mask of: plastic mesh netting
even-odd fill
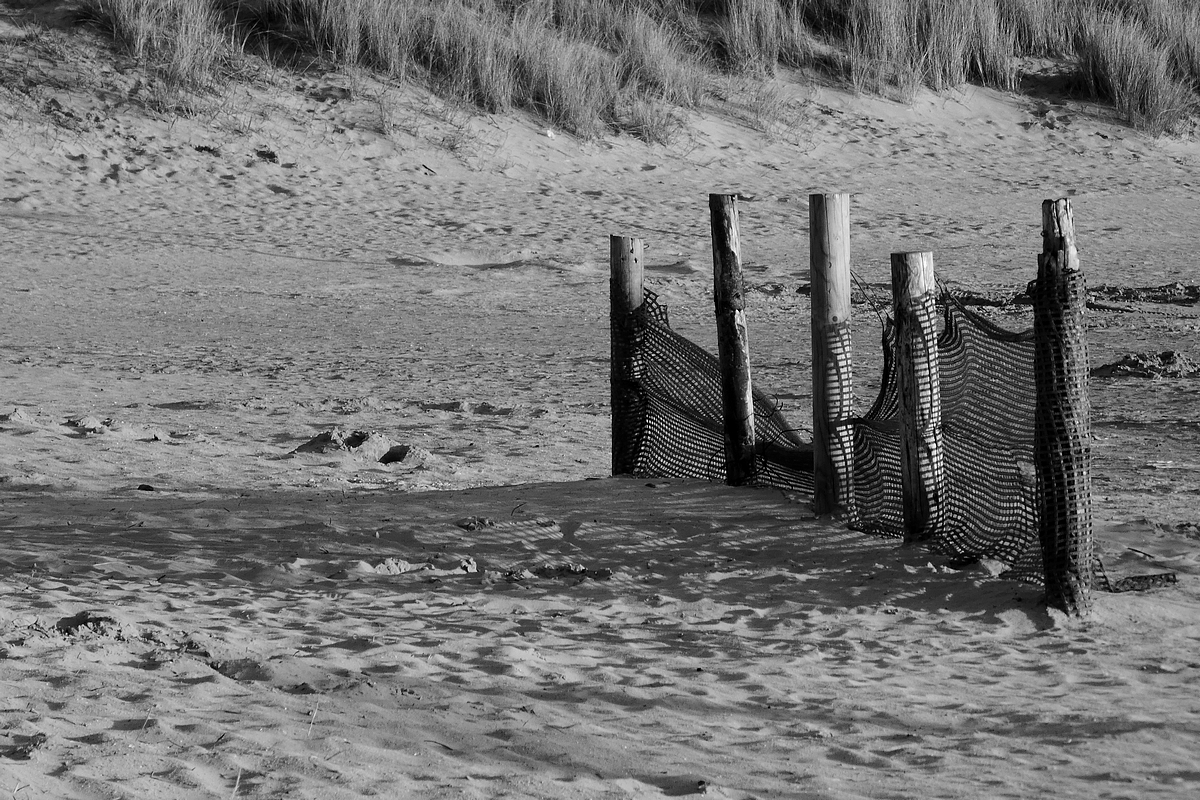
[[[626,439],[630,451],[619,455],[632,474],[721,480],[725,478],[723,431],[719,364],[716,356],[674,332],[669,325],[666,307],[659,304],[655,295],[647,291],[645,301],[628,324],[619,326],[620,333],[631,338],[637,401],[625,404],[632,419],[614,419],[614,425],[636,433]],[[812,491],[812,449],[795,432],[781,414],[773,398],[755,388],[756,483]]]
[[[931,544],[943,552],[961,558],[991,558],[1009,565],[1011,576],[1033,581],[1043,580],[1038,532],[1038,499],[1033,458],[1035,401],[1033,333],[1006,331],[948,299],[943,308],[943,323],[938,342],[946,481],[943,514]],[[630,452],[623,454],[633,474],[723,480],[725,474],[718,358],[671,330],[666,310],[649,291],[644,304],[621,329],[635,352],[638,403],[627,404],[627,413],[640,418],[613,421],[638,434],[626,439]],[[854,503],[851,525],[866,532],[890,536],[904,536],[894,338],[885,334],[884,367],[880,393],[865,416],[850,421],[854,428]],[[755,484],[812,491],[812,447],[794,432],[767,391],[755,389],[757,451]]]
[[[1041,550],[1047,567],[1047,593],[1071,613],[1077,613],[1089,606],[1089,594],[1096,566],[1091,531],[1090,424],[1086,338],[1083,334],[1082,321],[1087,291],[1081,274],[1060,262],[1069,260],[1065,252],[1056,252],[1048,233],[1048,251],[1039,261],[1039,277],[1033,293],[1035,325],[1054,334],[1039,342],[1035,352],[1034,373],[1039,400],[1034,438],[1034,456],[1044,475],[1039,498]],[[1071,536],[1058,535],[1061,529],[1070,529]]]

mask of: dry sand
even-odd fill
[[[608,478],[606,239],[611,232],[646,237],[650,280],[683,333],[712,346],[707,192],[740,191],[754,374],[804,420],[808,416],[807,194],[852,191],[856,272],[883,297],[891,250],[933,249],[943,279],[980,297],[1010,298],[1035,276],[1042,199],[1072,195],[1088,282],[1134,288],[1197,283],[1200,142],[1142,137],[1083,103],[970,89],[897,103],[796,83],[780,84],[794,128],[758,123],[746,102],[700,111],[670,147],[617,138],[586,143],[525,118],[473,116],[408,87],[383,86],[359,75],[261,76],[188,117],[149,111],[137,73],[107,67],[57,33],[29,38],[12,15],[0,30],[0,330],[4,347],[0,376],[0,792],[15,798],[403,797],[630,798],[673,796],[840,798],[1192,798],[1200,791],[1200,378],[1100,377],[1094,383],[1096,527],[1112,573],[1178,571],[1179,585],[1142,594],[1101,595],[1084,624],[1050,615],[1032,588],[813,518],[805,496],[684,481]],[[1111,299],[1088,318],[1094,365],[1167,349],[1200,357],[1198,307],[1134,298]],[[878,373],[878,320],[866,304],[855,309],[860,403],[869,402]],[[292,453],[315,436],[373,433],[360,447]],[[1028,325],[1027,308],[992,309],[1003,325]]]

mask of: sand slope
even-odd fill
[[[1098,378],[1093,382],[1097,534],[1114,575],[1176,570],[1179,585],[1139,595],[1099,595],[1094,616],[1082,625],[1048,615],[1037,590],[811,518],[807,497],[689,482],[608,477],[607,235],[618,232],[647,239],[649,284],[669,305],[677,328],[712,345],[707,192],[740,191],[755,379],[779,395],[797,422],[808,418],[807,194],[852,191],[856,270],[869,290],[885,298],[888,252],[932,248],[943,279],[981,298],[1011,298],[1035,275],[1042,199],[1073,195],[1085,269],[1092,286],[1195,285],[1197,143],[1142,138],[1079,101],[1034,100],[974,89],[897,104],[792,82],[778,85],[790,125],[758,122],[743,100],[693,112],[688,130],[666,148],[620,138],[586,143],[523,117],[474,117],[409,87],[385,86],[359,75],[259,76],[189,118],[148,109],[140,81],[56,32],[30,37],[13,16],[0,67],[36,80],[0,87],[0,332],[0,682],[0,788],[22,797],[733,797],[1192,797],[1200,786],[1200,700],[1200,432],[1196,377]],[[1197,306],[1111,296],[1089,319],[1093,364],[1169,349],[1200,356]],[[878,373],[878,320],[868,304],[855,307],[860,403],[869,402]],[[331,432],[373,434],[361,447],[296,449]],[[1029,324],[1025,306],[987,311],[1008,326]]]

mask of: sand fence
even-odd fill
[[[1089,377],[1084,317],[1087,291],[1075,244],[1071,202],[1065,198],[1043,202],[1043,247],[1033,293],[1033,330],[1007,331],[967,309],[937,283],[931,251],[892,254],[892,306],[886,328],[881,392],[865,415],[854,414],[851,337],[850,197],[845,194],[811,194],[809,212],[813,408],[811,442],[799,437],[771,395],[752,384],[738,224],[738,195],[713,193],[710,198],[718,354],[714,356],[670,330],[667,311],[644,286],[644,244],[639,238],[610,237],[613,473],[705,478],[733,485],[766,485],[811,492],[813,512],[845,519],[850,528],[922,542],[962,560],[991,559],[1010,575],[1045,585],[1048,604],[1074,616],[1088,613],[1093,587],[1112,589],[1095,554],[1092,529]]]

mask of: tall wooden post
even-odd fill
[[[814,512],[819,515],[853,509],[853,430],[846,422],[853,414],[852,344],[850,323],[851,305],[849,194],[812,194],[810,198],[810,260],[813,384]]]
[[[1039,533],[1043,556],[1048,603],[1071,615],[1083,615],[1090,609],[1094,572],[1091,506],[1091,443],[1088,356],[1085,329],[1086,287],[1075,244],[1073,216],[1069,199],[1045,200],[1042,206],[1044,246],[1040,256],[1034,303],[1036,409],[1034,457],[1039,489]]]
[[[639,384],[641,356],[638,352],[633,315],[644,302],[643,240],[614,235],[610,237],[610,388],[612,435],[612,471],[614,475],[627,474],[636,471],[636,460],[644,411],[644,401]]]
[[[938,349],[936,290],[932,252],[892,253],[891,264],[895,327],[897,343],[897,377],[900,411],[900,439],[903,512],[906,541],[922,541],[938,533],[944,519],[946,474],[944,465]]]
[[[714,274],[714,294],[722,388],[726,481],[730,485],[743,485],[753,478],[755,470],[755,426],[745,311],[743,278],[741,264],[736,195],[710,194],[710,205]]]

